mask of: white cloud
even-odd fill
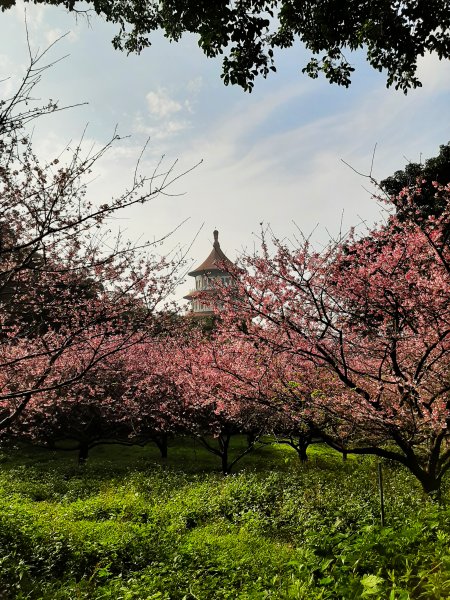
[[[63,34],[63,33],[60,29],[56,28],[52,29],[50,29],[45,32],[45,38],[48,45],[52,44],[58,40]]]
[[[195,113],[194,112],[193,105],[191,101],[187,99],[187,100],[184,101],[184,106],[185,110],[191,114]]]
[[[13,64],[10,58],[5,54],[0,54],[0,67],[2,70],[11,69]]]
[[[191,116],[194,112],[190,99],[179,101],[171,97],[165,88],[159,87],[156,91],[152,91],[146,94],[146,99],[150,120],[139,111],[135,113],[133,124],[133,131],[136,133],[144,134],[158,141],[165,140],[186,130],[191,127],[191,122],[178,113],[189,113]]]
[[[163,130],[158,133],[160,134],[165,131],[166,135],[170,135],[178,133],[187,129],[190,127],[190,123],[187,121],[175,120],[168,121]]]
[[[405,97],[402,93],[374,86],[361,91],[356,88],[345,90],[346,101],[328,111],[316,110],[327,92],[300,85],[281,86],[272,93],[264,93],[256,105],[242,99],[221,112],[207,130],[195,136],[182,152],[184,160],[204,158],[205,162],[189,183],[187,203],[177,214],[192,216],[193,225],[206,221],[204,241],[197,244],[192,253],[200,260],[207,255],[211,242],[210,233],[214,227],[219,228],[225,249],[233,259],[233,249],[253,242],[251,232],[257,230],[259,221],[270,222],[276,234],[289,237],[295,233],[294,221],[306,234],[318,226],[313,238],[320,243],[339,233],[343,213],[343,231],[359,223],[371,224],[384,218],[381,209],[365,188],[370,187],[370,182],[342,163],[341,158],[362,173],[369,174],[374,146],[378,141],[373,173],[376,178],[382,179],[405,165],[404,154],[417,160],[421,151],[424,157],[435,156],[439,144],[449,139],[444,124],[448,122],[449,110],[443,83],[438,83],[448,67],[434,65],[436,72],[426,81],[429,86],[434,81],[437,87],[433,91],[415,90]],[[272,122],[279,122],[281,126],[271,127]]]
[[[45,39],[48,45],[52,44],[58,40],[63,37],[68,41],[72,43],[78,40],[78,34],[72,31],[66,32],[63,31],[59,28],[48,29],[45,33]]]
[[[426,53],[423,57],[419,57],[417,73],[419,79],[423,85],[423,91],[429,94],[448,89],[450,88],[450,62],[441,60],[434,54]]]
[[[14,79],[12,75],[14,72],[14,67],[12,61],[4,54],[0,54],[0,99],[5,99],[9,97],[15,87],[15,83]]]
[[[165,118],[182,110],[182,105],[178,102],[170,97],[164,88],[160,88],[156,91],[151,91],[146,95],[146,99],[149,112],[154,116],[160,118]]]
[[[48,11],[48,6],[41,4],[32,4],[28,2],[25,3],[23,0],[17,0],[15,6],[10,9],[13,13],[18,21],[24,24],[24,34],[25,32],[25,23],[29,32],[38,32]]]
[[[166,119],[161,121],[156,125],[148,124],[142,114],[139,112],[135,115],[132,127],[134,133],[144,134],[145,136],[149,137],[154,141],[156,140],[161,141],[165,140],[186,130],[191,128],[191,122],[184,119]]]
[[[203,79],[200,75],[188,81],[186,88],[191,94],[198,94],[202,88],[204,84]]]

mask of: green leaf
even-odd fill
[[[361,598],[364,598],[376,595],[378,595],[381,590],[380,589],[381,584],[384,582],[384,579],[376,575],[370,574],[368,575],[364,575],[361,579],[361,583],[364,589],[363,593],[361,594]]]

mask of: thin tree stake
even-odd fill
[[[380,460],[378,463],[378,482],[379,488],[380,506],[380,510],[381,526],[384,527],[385,525],[385,517],[384,496],[383,483],[382,464]]]

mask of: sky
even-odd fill
[[[122,137],[98,164],[89,187],[89,195],[104,202],[121,193],[131,182],[137,160],[149,138],[140,166],[142,174],[151,174],[163,156],[162,170],[174,166],[174,174],[188,173],[175,181],[168,195],[126,211],[113,225],[134,241],[158,238],[175,229],[167,243],[186,252],[191,265],[201,263],[210,252],[215,227],[219,230],[222,248],[231,260],[257,247],[260,224],[269,225],[279,238],[294,239],[299,229],[320,244],[353,226],[368,227],[384,218],[382,210],[372,196],[368,180],[355,172],[370,173],[379,181],[411,162],[437,155],[439,146],[450,140],[450,64],[428,55],[419,61],[419,75],[424,87],[405,94],[385,86],[385,77],[366,64],[362,52],[350,56],[356,69],[350,89],[333,86],[323,79],[312,80],[300,72],[309,58],[300,45],[275,55],[278,72],[256,82],[253,94],[236,87],[222,85],[220,61],[205,58],[193,36],[185,36],[180,43],[170,43],[159,34],[153,35],[153,45],[139,56],[127,55],[113,49],[111,42],[117,28],[94,15],[87,19],[67,13],[63,8],[26,5],[30,44],[34,53],[67,33],[48,53],[49,60],[64,59],[47,71],[39,87],[39,98],[59,100],[60,105],[83,104],[37,122],[33,136],[38,153],[46,159],[58,155],[66,146],[76,144],[86,127],[85,144],[101,148],[117,130]],[[0,81],[0,96],[9,94],[26,66],[28,54],[23,3],[0,15]],[[188,278],[179,288],[180,299],[192,285]]]

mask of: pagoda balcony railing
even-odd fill
[[[205,287],[201,289],[193,288],[189,290],[189,295],[191,294],[198,293],[209,292],[214,291],[215,286],[208,286],[210,287]]]

